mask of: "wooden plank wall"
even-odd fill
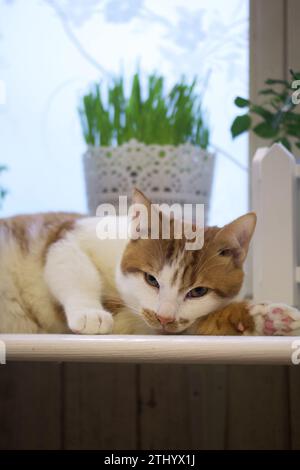
[[[157,365],[87,364],[10,363],[0,367],[0,449],[205,449],[300,449],[300,367],[244,366]]]
[[[9,363],[0,367],[0,449],[59,449],[63,446],[62,437],[62,418],[63,408],[62,393],[63,383],[61,375],[61,366],[56,364],[28,363]]]

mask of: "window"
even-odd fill
[[[0,94],[3,98],[0,102],[0,162],[10,168],[1,178],[9,192],[2,209],[2,215],[49,210],[69,210],[84,211],[86,207],[81,155],[85,149],[77,112],[79,97],[91,82],[105,79],[122,71],[129,76],[138,68],[146,73],[156,70],[164,74],[170,84],[183,75],[192,78],[197,74],[204,91],[204,106],[208,112],[213,148],[217,155],[212,202],[209,220],[213,223],[223,224],[247,210],[247,139],[243,136],[232,142],[230,134],[230,125],[238,111],[232,102],[237,95],[248,96],[248,2],[243,0],[227,0],[225,9],[223,0],[189,0],[88,0],[0,0]]]

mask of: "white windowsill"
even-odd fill
[[[292,343],[296,340],[300,341],[300,337],[222,337],[210,336],[206,337],[196,336],[158,336],[112,335],[100,336],[58,335],[41,334],[37,335],[13,334],[0,334],[0,339],[6,344],[6,361],[59,361],[137,363],[186,363],[209,364],[291,364],[291,357],[293,350]]]

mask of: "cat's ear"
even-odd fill
[[[135,204],[139,204],[143,205],[148,208],[152,207],[151,206],[151,201],[145,196],[143,192],[136,188],[133,189],[132,198],[132,203]]]
[[[224,226],[220,232],[220,236],[224,239],[224,236],[228,244],[229,252],[231,249],[235,261],[238,265],[242,265],[248,253],[249,245],[255,229],[257,218],[255,212],[251,212],[236,219],[232,222]]]
[[[149,231],[151,218],[151,201],[139,190],[135,188],[132,195],[132,204],[130,208],[129,214],[130,220],[130,238],[134,240],[141,238],[148,238]]]

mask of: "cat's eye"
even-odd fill
[[[219,255],[225,257],[231,256],[232,255],[232,251],[229,249],[223,249],[219,251]]]
[[[144,273],[144,277],[146,282],[153,287],[158,288],[159,288],[159,284],[156,278],[152,275],[148,273]]]
[[[208,291],[209,289],[205,287],[198,287],[191,289],[186,295],[186,297],[187,299],[203,297]]]

